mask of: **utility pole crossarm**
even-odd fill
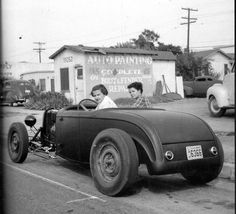
[[[38,44],[39,48],[34,48],[33,50],[37,51],[39,54],[39,63],[41,63],[41,54],[42,50],[47,50],[44,48],[42,48],[42,45],[47,44],[43,42],[34,42],[34,44]]]
[[[189,37],[190,33],[190,24],[195,23],[196,23],[197,18],[191,18],[190,15],[190,11],[199,11],[196,9],[186,8],[182,8],[180,9],[187,10],[188,12],[188,17],[180,17],[183,19],[187,19],[187,22],[185,23],[180,23],[180,25],[188,24],[187,25],[187,52],[189,55],[189,39],[190,35]]]

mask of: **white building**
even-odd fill
[[[151,97],[155,91],[156,82],[164,79],[170,91],[183,95],[180,81],[180,87],[178,87],[175,72],[175,63],[176,59],[172,52],[160,51],[149,51],[140,49],[122,48],[104,48],[88,47],[80,45],[76,46],[69,46],[65,45],[49,57],[49,58],[54,60],[55,87],[55,91],[64,93],[68,99],[72,99],[74,103],[78,103],[82,99],[90,97],[90,93],[93,86],[97,84],[104,84],[107,88],[112,99],[124,97],[129,97],[127,85],[135,81],[139,81],[143,83],[144,90],[144,94]]]
[[[54,76],[54,72],[53,70],[49,70],[49,71],[44,70],[42,71],[38,71],[26,72],[20,75],[21,77],[21,79],[27,80],[32,82],[32,79],[34,82],[36,87],[41,91],[50,91],[54,92],[55,91]]]
[[[21,79],[19,78],[26,80],[32,80],[35,82],[35,86],[36,86],[42,91],[54,91],[54,64],[52,63],[41,63],[21,62],[13,62],[15,63],[10,62],[6,62],[3,67],[2,71],[5,77],[8,78]]]
[[[197,52],[195,54],[196,57],[200,57],[209,61],[210,62],[214,73],[219,75],[219,79],[222,80],[227,72],[229,71],[232,65],[233,59],[227,54],[221,50],[217,49],[211,49],[213,50],[208,50]]]

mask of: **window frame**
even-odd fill
[[[61,92],[70,92],[70,88],[69,73],[69,67],[62,67],[64,68],[60,68],[60,84]],[[63,76],[62,73],[63,72],[65,72],[66,71],[67,73],[68,74]],[[69,81],[67,82],[62,82],[64,81]],[[66,79],[63,77],[67,77]],[[66,86],[68,87],[65,87]]]

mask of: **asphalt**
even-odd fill
[[[216,131],[213,129],[220,140],[222,144],[224,152],[224,162],[222,170],[219,176],[219,177],[231,180],[231,181],[235,181],[235,136],[234,129],[231,131],[223,132],[225,131]],[[4,113],[4,116],[0,118],[0,119],[4,118],[3,120],[3,124],[4,126],[2,130],[2,134],[6,136],[11,123],[17,121],[22,123],[26,115],[31,114],[33,113],[37,119],[37,123],[36,125],[37,127],[41,126],[42,123],[43,111],[35,110],[31,110],[17,107],[13,108],[11,108],[12,113],[6,114],[8,113]],[[164,104],[160,106],[163,107],[169,104]],[[173,110],[175,108],[174,105],[171,105]],[[3,111],[1,112],[6,112],[3,106]]]

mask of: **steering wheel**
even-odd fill
[[[88,111],[90,111],[90,109],[89,109],[85,106],[89,106],[94,108],[94,110],[97,106],[97,102],[91,99],[84,99],[80,101],[78,105],[78,109],[80,109],[80,106],[83,110]]]

